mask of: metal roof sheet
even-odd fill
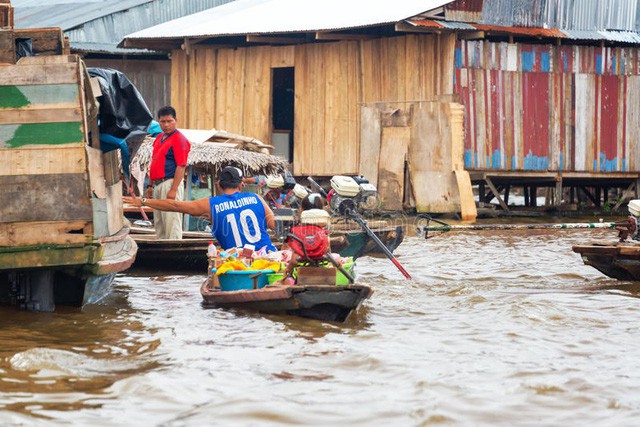
[[[74,51],[81,52],[101,53],[110,54],[125,54],[132,55],[130,54],[143,55],[157,55],[157,52],[146,49],[136,49],[118,48],[116,44],[110,43],[82,42],[70,42],[70,46]]]
[[[19,0],[13,0],[12,5],[14,8],[14,20],[16,28],[60,27],[63,31],[71,29],[75,27],[96,19],[153,1],[154,0],[147,0],[96,1],[92,0],[82,1],[64,1],[56,0],[49,2],[43,6],[41,1],[37,6],[25,6],[24,4],[32,4],[28,2],[23,3]]]
[[[392,2],[385,0],[325,0],[321,1],[283,0],[238,0],[231,3],[171,21],[127,35],[124,40],[129,41],[137,39],[162,39],[192,37],[210,37],[234,35],[275,33],[288,33],[357,28],[398,22],[444,5],[452,0],[407,0]]]
[[[568,30],[553,28],[514,27],[480,24],[470,24],[468,23],[426,19],[414,19],[406,21],[411,25],[429,28],[436,28],[458,30],[474,30],[523,36],[551,38],[565,38],[577,40],[593,40],[597,41],[604,40],[623,43],[627,43],[640,44],[640,32],[628,31],[598,31]]]
[[[118,54],[142,54],[151,52],[145,49],[123,49],[116,47],[125,35],[167,21],[226,3],[234,0],[115,0],[108,2],[101,0],[85,0],[81,3],[77,0],[50,0],[44,7],[41,0],[13,0],[12,3],[15,7],[15,28],[61,27],[69,38],[71,47],[79,51]]]
[[[640,30],[640,0],[456,0],[445,7],[445,16],[448,21],[463,21],[490,25],[547,28],[558,28],[562,30],[605,31],[630,31],[635,32]]]

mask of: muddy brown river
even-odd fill
[[[614,232],[604,230],[524,231],[449,233],[426,241],[410,236],[395,253],[415,280],[407,282],[386,258],[360,258],[355,266],[360,281],[376,288],[373,297],[344,324],[330,324],[313,320],[202,308],[199,287],[204,277],[155,274],[151,277],[131,274],[119,275],[106,305],[36,314],[0,308],[0,425],[143,426],[279,426],[283,425],[344,426],[558,426],[563,425],[640,426],[640,285],[608,278],[584,264],[570,246],[600,238],[615,239]]]

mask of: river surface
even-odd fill
[[[428,240],[409,236],[395,253],[415,280],[408,281],[384,258],[361,257],[355,266],[360,282],[374,286],[375,294],[343,325],[283,316],[268,316],[201,307],[199,289],[204,276],[177,276],[156,272],[152,277],[129,274],[118,275],[108,305],[36,314],[0,308],[0,425],[157,426],[279,426],[283,425],[348,426],[635,426],[640,425],[640,286],[608,278],[584,264],[570,246],[600,238],[615,240],[614,232],[602,230],[523,231],[447,233]]]

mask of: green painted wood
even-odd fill
[[[84,220],[92,220],[93,214],[88,180],[86,174],[59,174],[0,176],[0,222],[53,221]]]
[[[18,108],[37,105],[43,105],[69,103],[79,104],[79,90],[77,84],[54,84],[50,85],[10,85],[0,86],[0,109],[5,108]]]
[[[37,145],[41,144],[50,145],[84,142],[81,122],[61,122],[59,123],[41,123],[14,125],[0,125],[0,148],[15,148],[30,145]]]
[[[100,255],[99,247],[95,245],[76,246],[60,245],[50,245],[46,247],[16,247],[4,248],[0,252],[0,270],[12,270],[24,268],[66,266],[88,266],[98,262]]]
[[[24,107],[29,105],[29,100],[20,89],[16,86],[0,86],[0,108],[17,108]]]

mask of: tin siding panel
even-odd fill
[[[549,95],[548,91],[549,81],[549,75],[545,73],[523,73],[523,105],[524,165],[524,170],[547,170],[549,166],[549,162],[548,158],[549,152]]]
[[[535,170],[551,170],[605,172],[638,171],[640,167],[640,157],[637,153],[640,135],[637,124],[640,120],[638,62],[640,49],[632,47],[610,48],[579,46],[522,45],[479,41],[459,41],[456,47],[456,83],[455,88],[465,106],[465,167],[470,169]]]
[[[597,170],[604,172],[616,171],[621,169],[618,163],[618,154],[623,154],[618,152],[618,142],[619,138],[618,131],[618,105],[619,99],[618,82],[619,78],[616,76],[600,76],[601,94],[601,110],[599,115],[600,121],[600,136],[599,167]]]

